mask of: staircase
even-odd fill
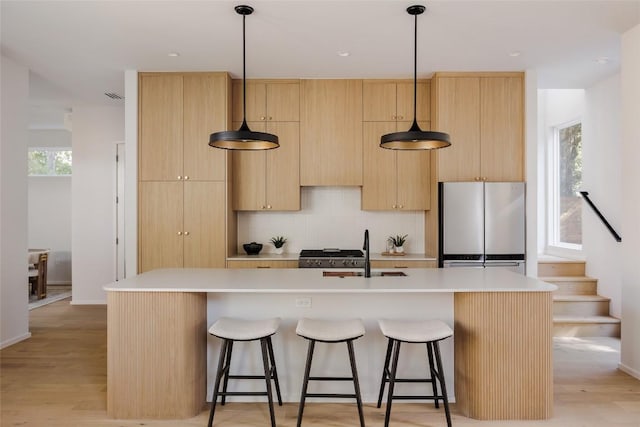
[[[558,258],[544,258],[538,260],[538,279],[559,286],[553,296],[554,301],[553,306],[554,336],[597,337],[620,337],[620,320],[609,315],[609,307],[610,299],[597,294],[597,279],[585,276],[585,262]]]

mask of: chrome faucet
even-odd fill
[[[365,252],[364,276],[364,277],[368,278],[371,277],[370,257],[369,250],[369,233],[368,229],[366,229],[364,235],[364,240],[363,249]]]

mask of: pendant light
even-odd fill
[[[443,148],[451,145],[450,137],[447,133],[432,131],[422,131],[419,126],[416,119],[417,113],[417,17],[425,11],[425,7],[421,5],[414,5],[407,8],[407,12],[415,17],[414,36],[414,119],[412,125],[408,131],[390,133],[382,136],[381,139],[380,147],[388,149],[403,150],[427,150]]]
[[[235,6],[235,12],[243,16],[243,121],[240,127],[237,131],[223,131],[214,133],[210,135],[209,146],[216,148],[234,150],[265,150],[279,148],[279,141],[278,136],[268,133],[251,131],[246,121],[246,83],[245,24],[246,16],[251,14],[254,10],[251,6],[243,5]]]

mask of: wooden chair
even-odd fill
[[[38,262],[36,266],[32,268],[29,268],[29,283],[31,286],[31,293],[36,294],[38,299],[42,299],[46,297],[47,289],[47,269],[48,253],[41,253],[39,256]]]

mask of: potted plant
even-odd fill
[[[284,244],[288,241],[285,237],[281,236],[275,236],[277,237],[272,237],[270,241],[274,245],[276,254],[282,254],[284,249],[283,248]]]
[[[406,241],[408,235],[404,234],[406,235],[402,235],[390,236],[388,239],[389,242],[393,244],[394,249],[395,253],[403,253],[404,251],[403,246]]]

